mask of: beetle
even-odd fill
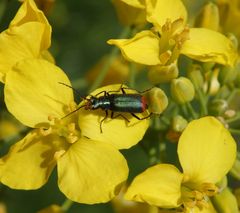
[[[86,110],[94,110],[101,109],[105,111],[105,116],[100,122],[100,131],[102,134],[102,125],[104,121],[108,116],[108,112],[111,111],[111,118],[113,119],[118,117],[122,117],[124,119],[128,122],[130,122],[125,116],[120,113],[130,113],[133,117],[134,117],[139,120],[143,120],[148,118],[153,114],[151,113],[145,117],[141,118],[136,115],[135,113],[141,113],[145,112],[148,108],[148,106],[146,98],[142,94],[152,89],[152,88],[146,90],[141,92],[130,88],[123,87],[123,85],[121,85],[120,89],[116,91],[102,91],[93,96],[94,95],[90,95],[90,98],[83,98],[87,103],[79,107],[64,117],[64,118],[77,111],[81,108],[83,108]],[[139,92],[135,94],[127,94],[125,90],[133,90]],[[59,82],[61,84],[73,89],[72,87],[63,83]],[[114,116],[114,113],[118,113],[120,114],[118,114]],[[122,94],[118,94],[121,90]]]

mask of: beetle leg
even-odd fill
[[[129,119],[128,119],[124,116],[121,114],[119,114],[114,117],[114,112],[112,110],[111,117],[113,119],[114,119],[118,117],[122,117],[125,121],[130,122]]]
[[[139,120],[143,120],[148,118],[152,116],[151,115],[154,113],[150,113],[148,116],[141,118],[139,118],[136,114],[132,113],[131,114],[132,116]]]
[[[149,91],[155,87],[152,87],[143,91],[140,91],[135,89],[124,87],[122,87],[121,90],[125,92],[122,93],[125,94],[127,93],[123,90],[131,90],[137,92],[137,93],[142,94]]]
[[[106,91],[102,91],[98,93],[94,96],[92,97],[96,97],[103,93],[104,93],[104,96],[108,96],[110,94]]]
[[[102,124],[104,120],[108,117],[108,110],[105,110],[105,116],[100,122],[100,132],[103,133],[102,128]]]

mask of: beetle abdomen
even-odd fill
[[[136,113],[140,113],[146,110],[147,106],[144,97],[138,94],[112,94],[114,95],[110,95],[109,97],[111,104],[111,108],[110,110],[117,112],[125,112]]]

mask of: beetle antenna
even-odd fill
[[[83,107],[87,106],[85,105],[83,105],[79,107],[73,111],[61,118],[62,119],[63,119],[71,115],[76,112]]]
[[[78,92],[80,91],[78,91],[74,88],[71,86],[61,82],[57,82],[60,84],[72,89],[75,93],[79,95],[82,100],[88,100],[87,98],[80,96],[82,95]]]

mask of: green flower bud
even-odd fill
[[[239,65],[234,67],[227,66],[222,68],[219,73],[219,77],[218,78],[220,83],[223,84],[228,84],[233,82],[237,77],[239,71],[238,68]]]
[[[239,46],[238,39],[234,34],[230,33],[226,36],[232,41],[232,42],[236,50],[238,49],[238,44]]]
[[[204,6],[203,9],[197,18],[197,20],[195,26],[200,27],[202,27],[210,29],[218,32],[220,19],[219,15],[219,11],[217,5],[211,2],[210,2]]]
[[[176,63],[172,63],[172,64],[165,66],[152,66],[149,71],[148,73],[148,77],[150,81],[154,84],[167,83],[171,81],[173,79],[178,77],[178,75],[179,71]]]
[[[226,188],[218,194],[214,196],[213,197],[212,199],[214,208],[218,211],[216,212],[225,212],[238,213],[238,206],[236,198],[232,193],[229,188]]]
[[[228,107],[228,102],[226,100],[220,99],[216,99],[218,100],[214,100],[213,103],[212,101],[209,107],[209,111],[211,114],[216,116],[223,115],[226,110],[227,110],[229,106]]]
[[[202,88],[204,83],[204,79],[202,73],[201,66],[197,64],[193,64],[188,71],[188,77],[192,82],[195,88],[197,89]]]
[[[193,100],[195,93],[194,87],[191,81],[187,78],[183,77],[180,77],[177,79],[172,80],[171,85],[171,94],[173,98],[176,102],[180,104],[184,104]]]
[[[230,169],[230,174],[235,178],[238,180],[240,180],[240,160],[238,159],[236,159],[234,164],[231,170]]]
[[[182,132],[186,127],[188,123],[188,121],[181,116],[180,115],[176,115],[178,116],[173,117],[172,122],[172,129],[176,132]]]
[[[214,69],[215,63],[213,62],[206,62],[202,64],[203,70],[204,73],[208,73],[206,72],[212,71],[213,67]]]
[[[168,99],[164,91],[159,88],[155,87],[148,92],[147,92],[146,96],[148,100],[149,106],[149,111],[155,114],[160,114],[165,110],[168,105]]]

